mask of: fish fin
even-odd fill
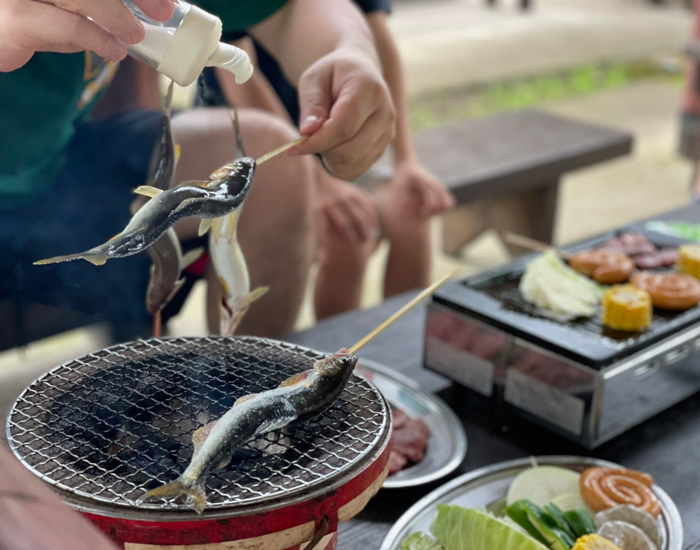
[[[184,269],[188,267],[200,258],[205,251],[204,247],[199,247],[189,251],[182,257],[181,264],[181,269]]]
[[[240,405],[259,395],[259,393],[251,393],[253,394],[248,394],[241,397],[237,399],[234,403],[233,407]]]
[[[162,485],[145,493],[136,501],[139,503],[152,499],[163,499],[176,497],[180,495],[185,495],[187,504],[199,514],[203,512],[206,507],[206,494],[204,490],[204,480],[200,479],[191,485],[183,482],[181,477],[170,483]]]
[[[258,287],[252,291],[249,295],[249,300],[251,303],[256,301],[263,297],[269,290],[269,287],[265,286],[261,286],[263,287]]]
[[[105,264],[107,260],[107,255],[103,253],[97,254],[88,251],[79,253],[53,257],[51,258],[41,260],[34,262],[34,265],[44,265],[67,262],[79,259],[83,259],[97,266],[100,266]]]
[[[193,452],[193,456],[197,454],[208,437],[217,422],[216,420],[198,428],[193,434],[192,437],[192,443],[194,448]]]
[[[226,319],[226,323],[222,332],[227,336],[232,336],[243,319],[248,310],[249,302],[245,306],[245,307],[237,311],[228,311],[228,318]]]
[[[221,461],[217,463],[217,468],[222,469],[227,467],[230,463],[232,459],[233,453],[229,451]]]
[[[278,387],[280,388],[284,387],[288,387],[299,383],[303,381],[308,377],[309,373],[307,371],[295,374],[283,381]]]
[[[163,190],[149,185],[141,185],[133,190],[134,193],[137,194],[153,198],[163,193]]]
[[[174,159],[175,165],[176,167],[178,163],[181,155],[181,147],[179,144],[175,144],[174,148],[175,150],[174,155]]]
[[[210,218],[202,218],[199,227],[198,234],[200,237],[204,235],[210,228],[212,224],[212,219]]]

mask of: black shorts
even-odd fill
[[[85,250],[102,243],[124,229],[131,216],[129,208],[134,198],[132,190],[145,182],[153,148],[161,134],[161,112],[139,110],[129,112],[104,120],[80,124],[69,148],[65,164],[48,192],[29,205],[18,209],[0,210],[0,298],[12,298],[19,304],[25,301],[54,306],[94,316],[95,322],[104,321],[122,327],[130,327],[133,335],[149,335],[151,320],[145,306],[145,297],[151,262],[147,252],[126,258],[109,260],[104,266],[94,266],[83,260],[43,266],[32,265],[36,260]],[[177,303],[167,311],[169,315],[176,314],[187,292],[184,288],[178,295]]]

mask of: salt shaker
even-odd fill
[[[205,66],[217,66],[234,73],[237,84],[243,83],[251,77],[253,68],[248,55],[242,50],[234,46],[220,42],[222,31],[222,23],[219,18],[182,0],[174,4],[174,13],[170,20],[163,22],[156,21],[146,15],[134,4],[133,0],[121,0],[145,27],[145,38],[139,43],[126,46],[130,55],[148,64],[180,85],[186,87],[195,81]]]

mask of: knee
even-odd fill
[[[367,261],[373,248],[370,242],[360,243],[356,241],[351,241],[344,237],[327,232],[321,237],[321,263],[326,267],[341,269],[346,272],[353,273],[364,272]]]
[[[412,242],[417,240],[426,238],[430,235],[431,219],[418,216],[392,205],[382,204],[379,210],[380,222],[382,233],[391,243],[402,242]]]

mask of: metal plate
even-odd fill
[[[371,381],[385,397],[392,407],[402,409],[410,418],[422,418],[430,431],[428,444],[425,455],[422,461],[388,477],[382,488],[403,488],[425,484],[441,478],[454,471],[463,461],[467,451],[467,439],[462,425],[452,410],[440,399],[421,390],[415,382],[385,366],[366,359],[361,359],[355,372]]]
[[[490,507],[504,500],[508,489],[515,476],[523,470],[532,466],[530,460],[526,458],[501,463],[476,470],[455,479],[427,495],[404,513],[388,534],[381,546],[381,550],[398,550],[402,540],[414,532],[429,533],[430,526],[436,514],[437,504],[452,504],[470,508],[482,506]],[[652,488],[659,500],[661,508],[659,519],[664,540],[660,550],[682,550],[683,533],[680,515],[674,503],[662,489],[655,485]],[[596,466],[621,467],[611,462],[590,458],[567,456],[546,456],[537,458],[537,464],[565,467],[580,472],[589,467]],[[491,550],[508,550],[495,548]]]
[[[8,419],[8,441],[16,456],[32,471],[72,499],[82,499],[86,507],[97,504],[147,512],[192,513],[184,504],[176,501],[138,504],[134,501],[147,489],[175,479],[192,457],[191,435],[197,427],[221,416],[238,397],[275,387],[290,375],[308,369],[322,354],[305,348],[265,339],[208,337],[155,339],[122,344],[90,354],[55,368],[29,386],[18,399]],[[384,399],[371,384],[353,375],[337,401],[326,412],[282,431],[260,436],[236,453],[230,467],[212,472],[207,481],[208,515],[220,510],[274,507],[289,503],[292,497],[311,498],[319,491],[331,490],[343,479],[365,465],[378,447],[384,444],[389,430],[389,416]]]

